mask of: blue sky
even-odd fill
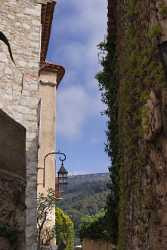
[[[98,53],[97,44],[103,40],[106,34],[107,16],[107,0],[58,0],[56,6],[53,23],[51,38],[48,55],[48,61],[64,66],[66,71],[65,77],[60,84],[57,95],[57,109],[56,148],[67,154],[67,159],[65,165],[68,170],[73,174],[92,173],[106,172],[109,164],[107,156],[104,150],[104,144],[106,140],[105,130],[106,128],[106,117],[101,116],[100,112],[103,112],[105,108],[101,100],[97,82],[95,78],[96,73],[101,69],[98,60]]]

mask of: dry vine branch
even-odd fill
[[[49,216],[52,212],[55,207],[56,201],[55,193],[53,189],[49,189],[47,195],[48,196],[44,196],[44,194],[39,194],[39,196],[37,200],[37,218],[38,236],[38,250],[40,250],[40,248],[43,243],[43,231],[49,220],[48,218]],[[53,228],[49,229],[52,231],[53,231]],[[50,232],[50,236],[52,233],[53,232]]]

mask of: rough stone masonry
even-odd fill
[[[9,116],[26,128],[26,250],[36,250],[36,222],[37,172],[37,142],[38,132],[37,109],[39,100],[38,93],[38,76],[39,72],[41,28],[41,4],[50,1],[28,0],[0,0],[0,30],[5,34],[9,41],[11,46],[13,55],[16,65],[14,65],[9,56],[7,47],[0,41],[0,109],[4,111]]]
[[[127,1],[119,0],[108,0],[108,26],[111,57],[112,64],[111,69],[117,69],[111,73],[112,85],[112,92],[117,88],[116,99],[111,109],[117,119],[119,152],[117,155],[119,171],[119,196],[119,209],[118,250],[165,250],[167,245],[167,137],[166,129],[167,125],[167,115],[166,111],[167,103],[167,98],[166,79],[163,60],[160,51],[167,41],[167,0],[131,0]]]

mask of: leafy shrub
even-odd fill
[[[66,243],[66,250],[73,250],[74,242],[74,226],[72,221],[69,216],[64,213],[60,208],[56,208],[55,212],[56,222],[55,231],[57,244],[59,244],[63,241],[67,242]]]
[[[106,211],[102,210],[99,212],[94,216],[86,216],[82,217],[81,222],[80,232],[80,236],[81,240],[85,238],[88,239],[92,239],[110,240],[110,236],[109,235],[106,227],[107,223],[106,222],[106,217],[105,212]]]

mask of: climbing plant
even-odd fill
[[[147,119],[146,104],[148,100],[150,92],[153,88],[156,91],[162,90],[166,84],[164,72],[160,59],[158,47],[158,42],[162,32],[160,24],[158,20],[152,22],[152,17],[157,15],[156,1],[126,0],[128,1],[108,1],[112,3],[109,9],[109,32],[106,41],[99,45],[99,49],[102,51],[101,64],[103,68],[102,72],[98,73],[96,77],[99,83],[99,87],[102,94],[102,99],[107,107],[105,113],[108,117],[107,128],[107,137],[106,150],[111,161],[110,172],[110,182],[108,186],[110,190],[107,202],[108,231],[113,242],[118,245],[118,249],[122,250],[127,249],[128,236],[133,232],[127,230],[127,228],[133,228],[134,218],[134,209],[142,214],[143,204],[147,202],[141,187],[141,180],[144,169],[148,162],[148,158],[150,147],[144,140],[144,129],[148,126]],[[161,6],[161,14],[164,18],[166,14],[166,6]],[[145,226],[141,224],[142,231],[147,230],[146,221]],[[143,235],[143,242],[145,236]]]
[[[106,130],[107,140],[106,147],[105,149],[111,161],[111,166],[109,167],[110,175],[110,183],[107,184],[110,190],[110,194],[108,195],[107,204],[107,210],[106,214],[107,220],[107,225],[108,231],[110,235],[110,239],[115,243],[117,242],[118,232],[118,214],[119,192],[119,167],[120,163],[119,156],[119,137],[118,114],[118,88],[117,73],[117,69],[116,38],[116,26],[117,25],[113,26],[113,31],[112,35],[109,33],[105,42],[100,43],[98,47],[104,56],[101,61],[101,63],[103,70],[96,75],[96,79],[97,79],[99,83],[99,87],[102,94],[102,100],[106,105],[106,109],[105,113],[108,119],[107,124],[107,132]]]
[[[119,224],[119,236],[118,249],[128,249],[128,243],[127,238],[133,237],[134,230],[134,226],[137,220],[141,231],[145,232],[142,236],[145,242],[148,228],[147,221],[148,217],[144,208],[146,205],[147,194],[143,191],[141,184],[145,168],[149,162],[149,153],[151,146],[146,143],[144,139],[144,129],[148,126],[146,104],[148,100],[150,92],[152,89],[156,91],[162,90],[165,86],[165,77],[160,58],[157,44],[159,37],[161,34],[161,27],[158,20],[153,23],[151,19],[156,13],[154,13],[154,1],[150,1],[128,0],[123,7],[124,8],[121,14],[124,15],[124,19],[125,21],[121,28],[123,33],[122,36],[123,49],[120,56],[120,60],[121,68],[119,68],[120,81],[119,96],[119,137],[121,141],[121,157],[120,180]],[[140,218],[137,217],[137,211],[140,211]],[[139,224],[141,217],[144,223]]]
[[[57,199],[55,195],[55,191],[53,189],[49,189],[46,195],[45,195],[42,193],[40,193],[37,199],[37,221],[38,243],[38,249],[40,250],[41,246],[45,244],[45,245],[49,245],[51,240],[54,238],[54,228],[50,227],[50,216],[53,212],[55,208]]]

